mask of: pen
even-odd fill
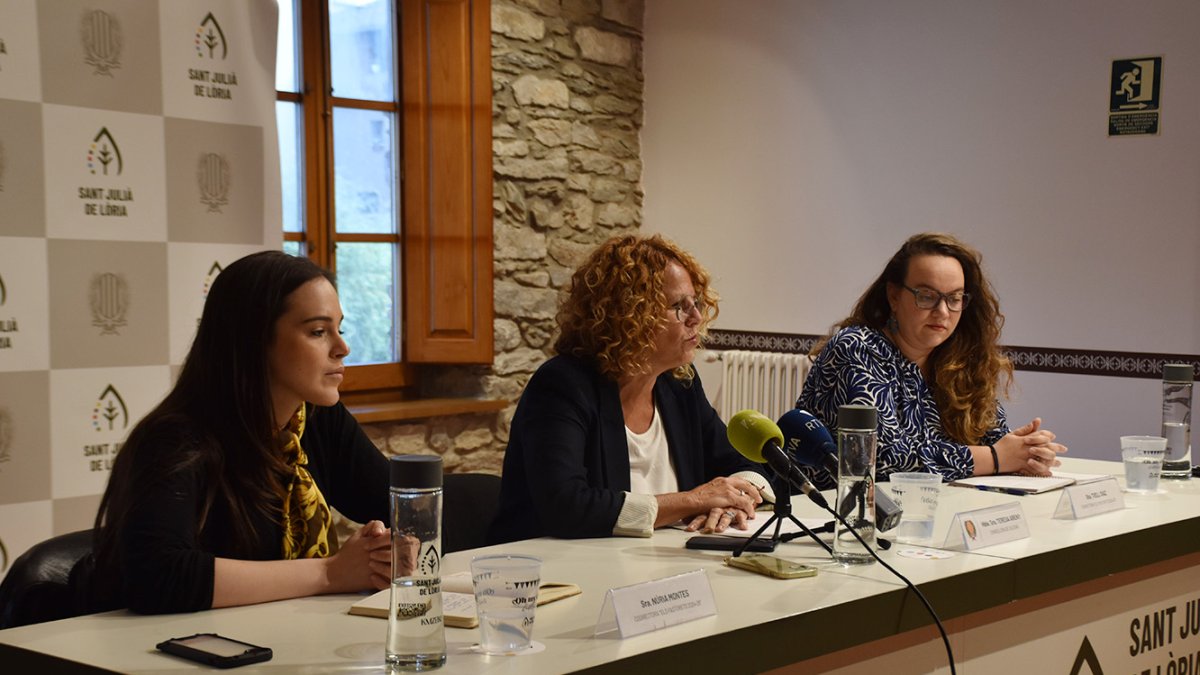
[[[1000,493],[1016,496],[1024,496],[1028,493],[1023,490],[1015,488],[1010,488],[991,486],[977,485],[977,489],[985,491]]]

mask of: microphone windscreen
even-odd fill
[[[755,463],[767,463],[761,450],[768,442],[773,441],[778,445],[782,446],[784,437],[779,427],[767,417],[754,410],[743,410],[734,415],[727,426],[727,436],[730,442],[738,452]]]
[[[821,467],[827,455],[837,455],[837,448],[829,431],[822,422],[810,413],[800,409],[794,409],[785,413],[778,421],[778,427],[786,440],[786,449],[792,453],[797,461],[807,465]]]

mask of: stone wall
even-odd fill
[[[640,133],[642,122],[642,0],[492,0],[493,160],[494,188],[495,360],[491,367],[429,367],[422,372],[423,395],[498,398],[512,403],[500,414],[442,417],[405,423],[365,425],[369,437],[388,454],[438,452],[447,472],[481,471],[499,474],[512,413],[528,378],[550,353],[558,293],[579,261],[601,240],[639,228],[642,207]]]

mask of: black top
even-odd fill
[[[281,524],[256,513],[253,517],[258,540],[251,555],[236,556],[231,549],[231,520],[223,501],[218,497],[210,510],[204,532],[197,533],[198,517],[205,494],[205,479],[198,461],[157,484],[148,486],[118,537],[118,569],[76,570],[72,576],[76,584],[86,585],[88,611],[98,611],[123,607],[145,613],[193,611],[212,607],[215,561],[216,557],[267,560],[280,559],[283,533]],[[352,520],[363,523],[373,519],[388,523],[388,463],[341,403],[329,408],[311,406],[301,443],[309,462],[307,467],[328,504]],[[155,453],[187,453],[195,434],[184,428],[160,435]],[[94,564],[89,556],[81,565]]]
[[[543,364],[530,380],[517,407],[504,460],[499,512],[490,532],[490,541],[497,543],[548,535],[567,538],[610,537],[630,487],[630,470],[625,427],[617,383],[603,376],[588,361],[560,354]],[[736,452],[727,440],[726,427],[706,398],[698,375],[688,385],[667,373],[659,376],[654,387],[654,399],[661,416],[679,489],[685,492],[714,478],[746,470],[761,470]]]

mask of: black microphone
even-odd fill
[[[813,486],[781,447],[784,437],[778,426],[762,414],[752,410],[744,410],[734,414],[727,427],[727,435],[730,442],[739,453],[754,462],[768,464],[772,470],[806,495],[812,501],[825,509],[829,509],[828,503],[820,492]]]
[[[822,468],[836,478],[838,474],[838,450],[829,431],[822,422],[810,413],[801,409],[793,409],[783,415],[777,425],[785,439],[784,447],[802,464]],[[894,528],[899,524],[903,510],[887,493],[875,484],[875,518],[877,530],[881,532]],[[860,495],[850,493],[839,506],[839,511],[844,518],[853,510]],[[855,486],[861,491],[866,483],[859,483]]]

